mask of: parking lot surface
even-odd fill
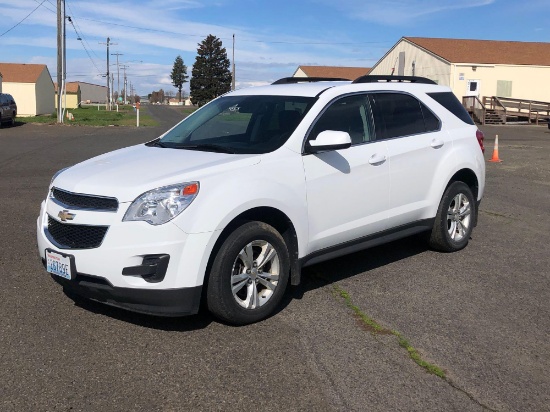
[[[435,253],[417,236],[307,268],[302,286],[289,288],[282,310],[266,321],[245,327],[231,327],[217,322],[206,313],[186,318],[166,319],[135,314],[91,302],[76,302],[67,297],[42,267],[35,242],[36,217],[54,171],[103,152],[153,139],[179,119],[169,108],[153,107],[153,113],[163,125],[155,128],[94,128],[28,124],[0,130],[0,228],[0,411],[108,410],[119,411],[137,410],[352,411],[550,411],[550,246],[550,129],[531,126],[485,126],[487,160],[491,157],[495,135],[499,135],[499,153],[502,163],[487,163],[487,185],[477,226],[467,248],[454,254]],[[444,378],[431,374],[412,360],[395,335],[385,331],[397,331],[426,361],[442,369]],[[369,317],[385,328],[382,333],[374,333],[359,314]]]

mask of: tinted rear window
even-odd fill
[[[427,132],[436,131],[440,129],[440,122],[438,118],[434,115],[430,109],[426,107],[427,106],[420,102],[420,104],[424,118],[426,130]]]
[[[438,92],[436,93],[427,93],[427,95],[431,97],[465,123],[475,125],[472,119],[466,110],[452,92]]]
[[[418,134],[426,132],[423,113],[419,101],[410,95],[395,93],[377,93],[373,95],[375,106],[375,110],[379,111],[380,117],[385,124],[386,134],[386,138],[390,138]]]

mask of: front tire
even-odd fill
[[[472,192],[468,185],[462,182],[457,181],[450,184],[442,197],[431,234],[429,244],[434,249],[446,252],[454,252],[462,249],[467,245],[472,232],[475,219],[476,209],[476,203]]]
[[[239,227],[226,238],[217,253],[212,264],[207,290],[206,300],[208,308],[213,315],[225,322],[237,325],[249,324],[262,320],[271,314],[279,304],[284,294],[289,276],[289,253],[283,238],[277,230],[266,223],[254,221],[245,223]]]

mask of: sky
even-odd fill
[[[162,89],[176,93],[169,76],[175,59],[179,54],[187,65],[189,76],[196,57],[198,44],[210,34],[221,39],[229,58],[233,62],[233,34],[235,38],[236,87],[241,88],[270,83],[280,78],[291,76],[300,65],[372,67],[402,36],[543,42],[550,42],[550,0],[376,0],[155,0],[66,0],[66,14],[73,22],[66,21],[67,81],[80,81],[104,85],[107,68],[107,36],[111,40],[110,54],[119,53],[117,67],[115,54],[110,56],[110,72],[114,74],[114,88],[118,91],[118,74],[122,90],[124,65],[128,79],[140,96]],[[57,0],[0,0],[0,62],[46,64],[55,82],[57,78]],[[188,95],[189,83],[183,88]]]

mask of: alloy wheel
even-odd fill
[[[231,278],[231,287],[233,296],[236,302],[242,307],[246,309],[256,309],[262,306],[269,301],[278,285],[280,272],[280,260],[276,249],[268,242],[264,240],[254,240],[246,245],[239,253],[233,264]]]
[[[469,231],[471,220],[471,214],[472,212],[470,203],[467,196],[462,193],[458,193],[452,200],[447,211],[447,225],[449,236],[453,241],[460,242],[466,236]]]

